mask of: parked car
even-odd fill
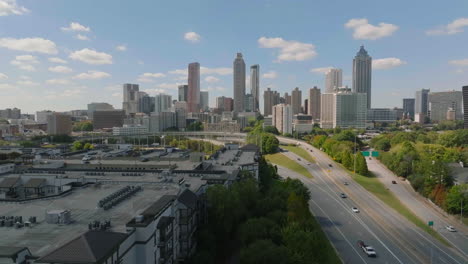
[[[358,247],[362,249],[365,254],[369,257],[376,257],[376,253],[373,247],[370,246],[365,244],[362,240],[358,240],[357,243]]]
[[[392,180],[392,184],[396,184],[398,183],[394,180]]]
[[[347,198],[346,194],[342,193],[340,195],[341,198]]]
[[[349,185],[349,183],[348,182],[344,182],[344,185]]]
[[[333,167],[332,164],[328,164],[329,167]]]
[[[299,158],[296,159],[299,161],[301,161],[301,159]]]
[[[456,232],[455,228],[452,226],[449,225],[445,227],[448,231],[452,232]]]
[[[355,213],[359,213],[360,212],[358,208],[356,207],[352,207],[352,211]]]
[[[147,162],[150,160],[147,158],[143,158],[139,160],[142,162]]]

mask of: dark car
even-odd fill
[[[393,179],[392,184],[396,184],[398,183],[394,180]]]
[[[150,160],[147,158],[143,158],[142,157],[141,162],[147,162]]]
[[[332,164],[328,164],[329,167],[333,167]]]
[[[342,193],[340,195],[341,198],[347,198],[346,194]]]

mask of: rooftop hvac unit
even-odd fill
[[[135,218],[135,222],[138,223],[142,223],[144,219],[144,216],[142,215],[137,215]]]
[[[46,223],[53,224],[69,224],[71,221],[71,211],[67,210],[53,210],[51,211],[47,211],[45,217]]]

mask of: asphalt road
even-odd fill
[[[434,229],[440,233],[445,239],[452,243],[454,247],[458,249],[466,256],[468,256],[468,247],[467,228],[458,221],[449,216],[444,213],[439,211],[431,204],[416,192],[412,188],[407,181],[402,181],[379,161],[374,158],[370,159],[366,157],[366,160],[369,170],[374,173],[385,186],[390,190],[412,211],[425,222],[432,221],[434,222]],[[444,226],[451,225],[456,228],[457,232],[449,232]],[[396,184],[392,184],[392,180],[398,183]]]
[[[314,175],[314,179],[308,179],[291,172],[285,173],[283,168],[279,173],[292,177],[300,178],[311,190],[312,200],[310,205],[312,210],[332,242],[337,249],[345,263],[468,263],[468,259],[459,252],[445,246],[425,232],[404,218],[397,212],[390,208],[354,181],[346,171],[336,164],[324,153],[303,142],[285,138],[280,138],[280,140],[288,143],[299,142],[303,148],[307,150],[313,149],[312,155],[317,162],[309,165],[302,159],[298,162],[305,167]],[[356,243],[359,239],[374,247],[378,255],[376,259],[367,258],[365,254],[357,248]],[[290,152],[284,153],[297,161],[299,157]],[[361,212],[356,214],[351,211],[352,206],[358,207]],[[342,192],[347,194],[349,198],[343,199],[338,196]],[[349,182],[347,186],[342,183]],[[332,164],[331,169],[328,164]]]

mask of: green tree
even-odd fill
[[[246,248],[242,248],[240,255],[240,263],[247,264],[282,264],[289,263],[287,249],[283,246],[279,246],[275,244],[270,240],[257,240],[256,242],[252,243]]]
[[[344,166],[349,169],[352,169],[354,164],[354,157],[352,157],[352,155],[350,151],[347,150],[342,153],[342,157],[341,161],[343,165]]]
[[[370,174],[368,170],[367,164],[365,158],[360,151],[355,154],[356,160],[356,173],[357,173],[364,176],[369,176]]]
[[[266,239],[271,239],[277,243],[281,242],[280,230],[278,225],[273,221],[264,217],[259,218],[250,218],[240,226],[239,233],[240,239],[243,245],[247,246],[251,243],[257,240]]]
[[[450,189],[447,195],[445,202],[445,208],[446,206],[448,212],[453,214],[457,214],[461,212],[461,206],[463,206],[463,210],[464,212],[468,212],[468,184],[463,184],[459,185],[456,185],[451,188]]]
[[[72,146],[72,150],[76,151],[84,149],[83,148],[83,144],[79,141],[75,141]]]
[[[275,126],[265,126],[263,130],[263,131],[267,133],[271,133],[275,135],[279,135],[279,132]]]

